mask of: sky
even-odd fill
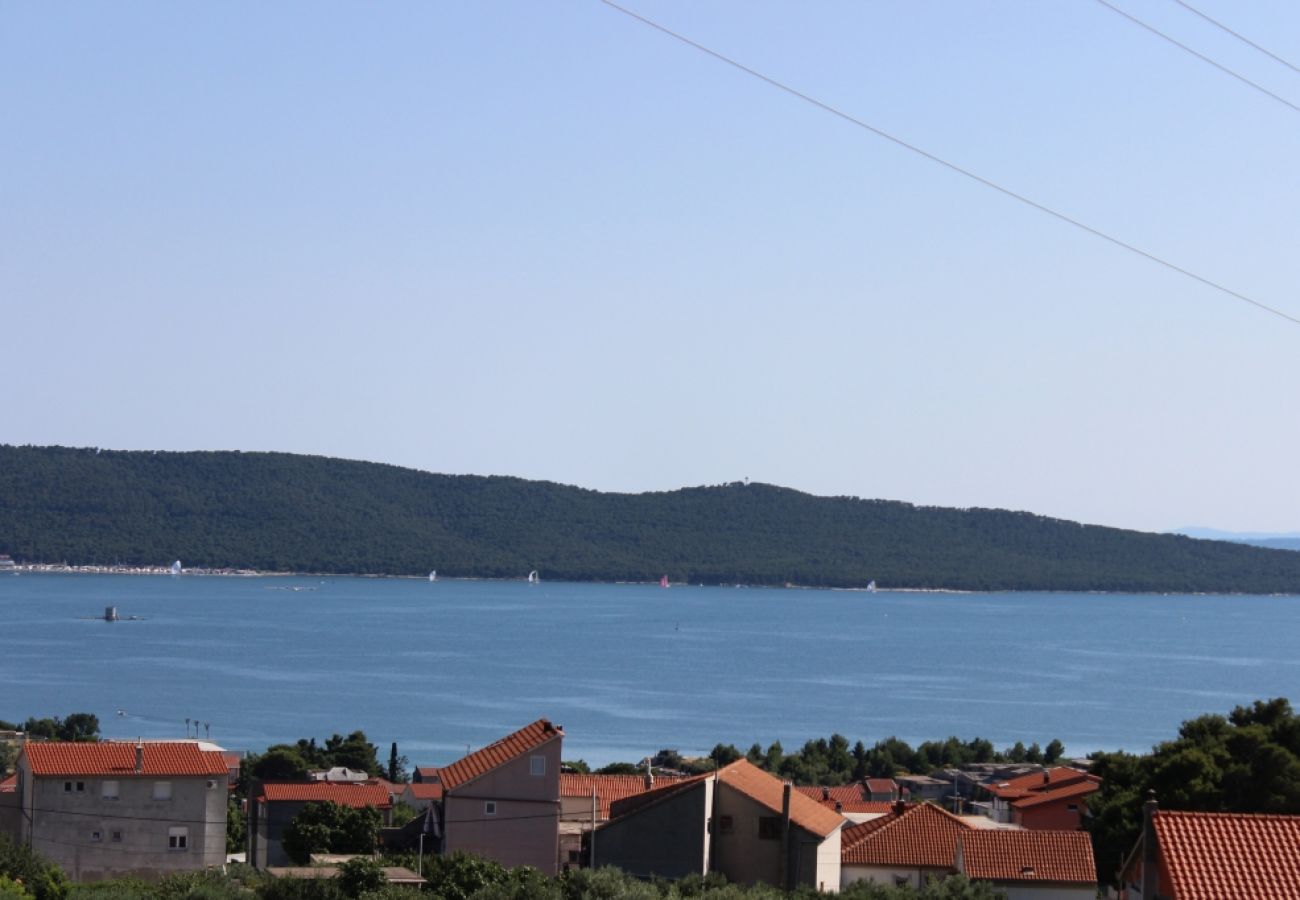
[[[751,479],[810,491],[962,507],[1001,507],[1148,531],[1198,525],[1253,532],[1299,532],[1300,327],[1049,217],[668,37],[595,0],[481,3],[3,4],[0,19],[0,443],[163,449],[273,450],[372,460],[439,472],[514,475],[627,493]],[[1300,319],[1300,113],[1088,0],[785,2],[626,0],[628,8],[879,129],[1181,267]],[[1170,0],[1115,0],[1116,5],[1297,105],[1300,77]],[[1188,2],[1300,66],[1300,6],[1281,0]]]

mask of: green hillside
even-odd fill
[[[1300,553],[1091,526],[1016,511],[919,507],[900,502],[818,497],[764,484],[734,484],[632,495],[609,494],[517,478],[439,475],[379,464],[276,453],[206,452],[178,453],[0,446],[0,549],[20,562],[161,565],[179,557],[188,565],[340,573],[422,574],[434,568],[448,576],[520,577],[535,567],[549,580],[651,580],[665,573],[678,582],[862,586],[874,578],[882,587],[1144,591],[1300,592]]]

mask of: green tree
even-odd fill
[[[353,809],[330,802],[309,802],[285,829],[282,840],[286,852],[298,865],[306,865],[312,853],[353,853],[368,854],[374,852],[382,819],[373,807]]]
[[[285,745],[275,745],[254,760],[247,767],[253,776],[264,781],[299,781],[307,778],[309,767],[308,763],[295,748]]]
[[[228,807],[226,833],[226,853],[232,853],[244,852],[246,848],[246,821],[239,802],[232,796],[228,801]]]
[[[16,843],[7,835],[0,833],[0,875],[22,884],[25,890],[39,900],[65,900],[70,886],[61,869],[24,845]]]
[[[358,857],[340,864],[337,877],[341,890],[347,897],[356,899],[369,892],[380,890],[387,883],[387,879],[378,861],[365,857]]]
[[[1043,754],[1043,762],[1048,765],[1052,765],[1058,761],[1064,753],[1064,746],[1059,739],[1054,738],[1046,747]]]
[[[462,852],[456,852],[446,856],[427,857],[425,866],[426,888],[432,895],[440,900],[467,900],[488,885],[500,884],[506,880],[507,870],[496,862]]]
[[[606,775],[633,774],[637,774],[641,771],[639,767],[633,763],[623,762],[615,762],[607,765],[596,770],[596,774]]]
[[[591,770],[589,765],[582,759],[562,761],[561,766],[563,770],[567,770],[579,774],[590,774]]]

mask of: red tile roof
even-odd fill
[[[598,799],[600,819],[609,819],[611,803],[647,792],[644,775],[610,775],[564,773],[560,774],[560,797],[589,799],[594,789]],[[654,777],[654,789],[680,784],[689,780],[691,776],[661,776]]]
[[[440,771],[439,767],[429,766],[423,766],[415,768],[415,774],[419,776],[422,782],[436,780]]]
[[[515,732],[440,769],[439,774],[445,791],[450,792],[460,785],[472,780],[536,748],[549,741],[563,736],[563,731],[546,719],[540,719]]]
[[[894,779],[878,778],[873,779],[867,779],[865,783],[867,790],[873,793],[888,793],[897,791],[898,787]]]
[[[1083,771],[1067,767],[1055,767],[1041,772],[1028,774],[1007,780],[983,785],[991,794],[1002,799],[1010,800],[1047,790],[1055,790],[1066,785],[1088,780],[1099,783],[1100,779]]]
[[[866,865],[920,868],[954,869],[957,838],[975,832],[972,827],[957,817],[933,804],[922,803],[906,806],[901,813],[895,811],[886,816],[846,828],[841,837],[841,859],[843,865]]]
[[[1152,817],[1161,859],[1174,897],[1183,900],[1292,900],[1300,897],[1300,816],[1182,812],[1159,810]]]
[[[35,776],[65,776],[72,775],[128,777],[138,775],[144,777],[168,776],[175,777],[228,776],[228,766],[221,752],[200,750],[194,742],[150,742],[142,744],[142,770],[136,771],[137,744],[129,742],[43,742],[24,744],[22,750]]]
[[[975,829],[959,835],[964,873],[974,880],[1005,881],[1028,881],[1096,885],[1096,872],[1091,841],[1087,833],[1076,831]]]
[[[17,777],[18,776],[14,775],[0,781],[0,793],[11,793],[16,791]]]
[[[1033,793],[1010,802],[1010,806],[1016,809],[1022,809],[1059,801],[1078,798],[1094,792],[1100,789],[1099,780],[1094,780],[1094,776],[1090,775],[1088,779],[1066,784],[1060,787]]]
[[[861,785],[850,785],[835,787],[812,787],[804,786],[796,787],[795,790],[827,808],[834,810],[838,809],[844,813],[875,813],[882,814],[890,812],[893,807],[892,801],[871,801],[865,796]]]
[[[404,786],[403,793],[409,793],[414,799],[431,801],[440,799],[443,795],[443,785],[436,783],[420,782],[418,783],[411,783]]]
[[[332,802],[342,806],[357,808],[372,806],[378,809],[388,808],[392,805],[390,792],[382,785],[370,783],[316,782],[299,783],[269,783],[262,786],[262,794],[259,798],[259,802]]]
[[[718,780],[778,814],[782,813],[784,782],[742,758],[720,769],[717,774]],[[794,789],[790,799],[790,817],[791,823],[814,835],[825,838],[846,822],[845,818]]]

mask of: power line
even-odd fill
[[[610,0],[599,0],[605,5],[635,20],[823,111],[1034,209],[1233,298],[1300,326],[1300,319],[1149,252],[977,174],[854,116],[745,65]]]
[[[1172,0],[1174,2],[1225,32],[1272,59],[1300,74],[1300,68],[1278,55],[1272,52],[1200,10],[1192,6],[1183,0]]]
[[[1300,112],[1300,106],[1284,98],[1185,44],[1105,0],[1095,0],[1100,5],[1135,24],[1232,77],[1291,109],[1296,112]]]

